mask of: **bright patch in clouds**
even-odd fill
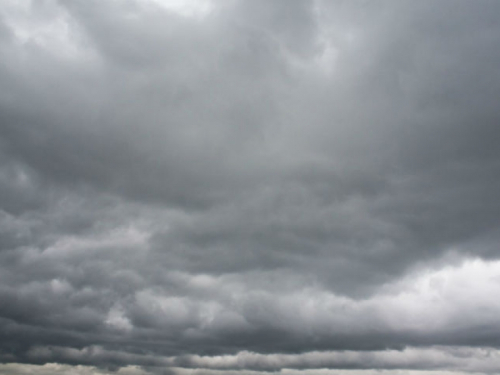
[[[78,59],[80,62],[93,56],[93,52],[85,46],[85,42],[82,33],[77,27],[70,15],[53,0],[49,0],[42,2],[23,0],[16,1],[8,0],[3,6],[0,6],[0,15],[7,26],[13,33],[19,44],[38,48],[60,58],[69,59]],[[38,10],[44,8],[43,17],[39,17]]]
[[[212,10],[214,6],[213,5],[212,0],[145,0],[153,2],[170,11],[178,14],[185,17],[203,17],[209,14]]]

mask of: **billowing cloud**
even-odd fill
[[[0,7],[0,359],[4,373],[158,374],[252,374],[273,372],[294,373],[410,374],[422,370],[440,373],[499,373],[500,304],[494,297],[500,294],[500,208],[499,93],[500,4],[492,1],[389,1],[112,0],[6,0]]]

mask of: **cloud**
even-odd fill
[[[110,374],[129,375],[144,375],[149,374],[135,366],[130,366],[122,368],[116,372],[112,371],[112,372],[98,369],[94,367],[84,366],[71,366],[52,363],[41,366],[11,363],[13,364],[4,364],[0,365],[0,369],[3,374],[11,375],[24,374],[30,374],[51,375],[55,374],[62,375],[70,375],[74,374],[81,375],[106,375]]]
[[[6,371],[105,373],[119,368],[126,373],[206,371],[256,372],[334,369],[405,371],[421,370],[494,373],[497,368],[499,306],[492,297],[499,293],[498,225],[500,221],[498,128],[499,52],[498,5],[494,2],[432,1],[248,1],[78,0],[8,1],[0,5],[0,358]]]
[[[47,364],[43,366],[26,365],[18,364],[9,364],[5,365],[0,365],[0,369],[7,375],[11,375],[31,373],[44,375],[45,374],[56,374],[101,375],[115,374],[126,375],[174,374],[182,375],[187,373],[194,374],[217,374],[221,371],[207,370],[175,368],[170,371],[160,370],[156,370],[145,371],[133,366],[122,368],[116,372],[110,372],[86,366],[73,366],[54,364]],[[320,370],[302,370],[299,372],[311,375],[335,375],[339,374],[360,375],[371,375],[375,372],[364,370],[330,370],[322,369]],[[377,370],[376,373],[386,375],[414,375],[421,374],[421,371],[391,370]],[[231,375],[245,375],[266,374],[269,372],[259,372],[247,370],[238,370],[234,371],[228,370],[224,370],[224,374]],[[470,374],[472,373],[441,371],[433,371],[432,375],[455,375]],[[300,373],[295,370],[285,369],[279,372],[290,375]]]

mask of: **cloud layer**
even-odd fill
[[[500,5],[493,1],[415,1],[189,0],[56,0],[30,1],[6,0],[0,7],[0,333],[0,357],[5,373],[64,371],[101,374],[119,369],[123,374],[210,372],[309,372],[342,369],[408,374],[415,370],[490,373],[499,372],[500,302],[499,224],[500,220],[500,137],[498,99],[500,92],[500,24],[497,16]]]

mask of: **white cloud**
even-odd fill
[[[112,328],[118,330],[127,332],[131,330],[133,327],[131,323],[129,318],[125,314],[124,309],[118,305],[114,305],[108,313],[105,323]]]
[[[3,18],[6,24],[11,30],[21,46],[32,46],[48,52],[53,56],[66,59],[82,61],[91,59],[95,57],[93,51],[85,40],[84,34],[79,29],[69,14],[55,1],[51,0],[43,1],[43,5],[35,1],[23,0],[17,1],[7,0],[0,8],[0,14]]]
[[[146,1],[150,1],[170,11],[185,17],[191,17],[198,18],[203,17],[207,15],[212,11],[214,6],[212,0],[144,0]]]
[[[115,372],[110,372],[91,366],[75,366],[52,363],[48,363],[44,365],[34,365],[14,363],[8,364],[0,364],[0,373],[7,375],[28,375],[26,374],[35,375],[109,375],[113,374],[118,375],[148,375],[149,373],[136,366],[130,366],[124,367]]]

